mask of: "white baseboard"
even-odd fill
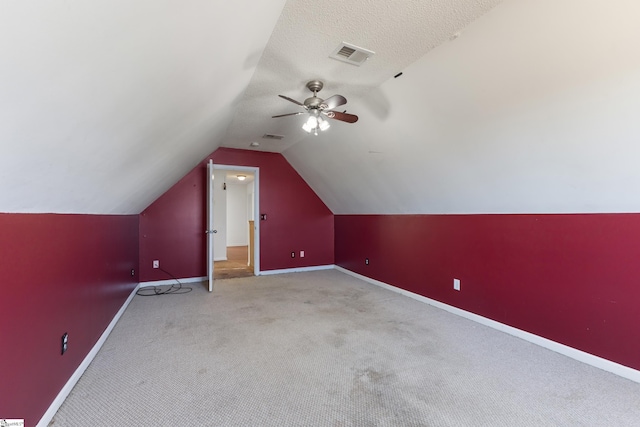
[[[292,273],[301,272],[306,272],[315,271],[335,269],[335,265],[331,265],[313,266],[307,267],[303,267],[287,269],[261,271],[257,274],[262,275],[271,275]]]
[[[336,270],[360,279],[371,284],[396,292],[422,302],[468,319],[511,335],[556,352],[571,358],[630,380],[635,382],[640,383],[640,371],[568,346],[484,317],[458,308],[423,296],[385,283],[359,274],[335,265]]]
[[[176,279],[166,279],[168,280],[153,281],[145,282],[141,282],[139,286],[142,287],[149,287],[167,285],[177,284]],[[207,275],[202,277],[182,278],[177,279],[183,284],[190,283],[202,282],[208,280]]]
[[[140,287],[140,284],[138,284],[121,307],[96,343],[58,394],[38,423],[35,427],[47,427],[71,391],[95,357],[133,298]]]
[[[226,261],[229,259],[226,256],[225,257],[221,257],[215,258],[214,256],[214,262],[219,261]]]

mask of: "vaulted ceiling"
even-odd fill
[[[3,3],[0,12],[0,212],[139,213],[208,154],[220,146],[281,152],[335,213],[630,212],[639,212],[640,169],[635,165],[640,153],[640,5],[636,0],[392,0],[384,2],[369,0],[267,0],[253,1],[37,0]],[[330,129],[314,137],[300,129],[305,116],[271,117],[301,108],[276,96],[280,94],[301,101],[311,95],[304,83],[319,78],[325,85],[319,96],[344,95],[349,101],[341,110],[360,116],[355,124],[332,121]],[[342,41],[376,52],[359,68],[328,57]],[[263,134],[282,134],[282,141],[262,139]]]

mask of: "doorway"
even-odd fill
[[[259,203],[259,172],[258,168],[214,164],[214,188],[212,193],[213,201],[213,221],[215,232],[213,240],[213,262],[213,269],[214,279],[222,279],[252,276],[259,274],[259,237],[257,215]]]
[[[214,279],[236,278],[253,276],[254,274],[252,266],[247,263],[249,250],[248,245],[243,246],[227,246],[227,260],[214,261]]]

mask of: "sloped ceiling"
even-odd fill
[[[333,128],[315,139],[309,137],[287,149],[284,154],[335,213],[504,213],[640,212],[640,198],[635,196],[640,185],[640,119],[640,3],[630,0],[596,1],[564,0],[508,0],[466,27],[459,38],[441,45],[404,69],[403,76],[385,81],[370,97],[349,100],[350,109],[361,116],[356,124]],[[383,99],[388,107],[385,115],[375,114],[374,107]]]
[[[497,0],[283,1],[111,1],[41,0],[2,3],[0,22],[0,212],[139,213],[218,146],[248,149],[251,142],[260,142],[259,150],[282,152],[334,213],[639,212],[640,169],[634,163],[640,156],[640,25],[640,5],[634,0]],[[310,78],[324,80],[323,98],[338,93],[349,99],[344,109],[361,117],[355,125],[333,121],[330,129],[316,137],[301,131],[302,116],[271,119],[272,115],[298,111],[299,107],[276,96],[280,94],[302,101],[311,94],[303,87]],[[377,52],[360,68],[327,57],[343,41]],[[265,132],[285,135],[281,142],[261,139]]]
[[[346,1],[342,0],[300,0],[288,2],[273,32],[224,143],[227,147],[248,148],[250,142],[261,142],[261,150],[281,152],[309,137],[300,128],[305,119],[301,116],[274,119],[270,116],[302,111],[297,105],[276,97],[280,94],[302,101],[312,95],[305,86],[308,81],[318,79],[326,84],[318,96],[326,98],[337,93],[347,97],[347,112],[361,113],[352,107],[352,102],[367,96],[373,96],[374,100],[366,105],[375,116],[384,119],[392,106],[379,90],[380,85],[439,45],[447,41],[474,20],[488,11],[502,0],[395,0],[382,2],[375,0]],[[328,57],[343,41],[376,52],[367,62],[360,67],[338,61]],[[344,123],[334,123],[336,130],[331,132],[331,138],[341,139]],[[286,136],[281,141],[262,141],[264,133]]]
[[[31,212],[127,214],[139,213],[220,144],[284,6],[285,0],[233,1],[171,0],[31,0],[1,3],[0,11],[0,212]]]

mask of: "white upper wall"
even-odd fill
[[[248,184],[241,184],[229,183],[227,186],[227,237],[226,242],[227,246],[244,246],[248,245],[249,236],[248,202]]]
[[[0,212],[33,212],[131,214],[139,213],[220,144],[286,0],[181,1],[121,0],[30,0],[1,2],[0,11]]]
[[[514,213],[555,212],[640,212],[640,198],[634,196],[640,185],[640,169],[636,164],[640,154],[640,2],[629,0],[516,0],[506,1],[467,27],[459,38],[438,47],[407,68],[401,77],[387,81],[368,99],[350,102],[350,111],[357,111],[361,121],[341,131],[339,140],[328,131],[313,141],[303,141],[285,151],[285,155],[334,213]],[[391,106],[385,114],[374,114],[379,103]]]
[[[640,199],[633,196],[640,185],[640,169],[634,164],[640,153],[640,3],[636,0],[461,0],[405,1],[340,0],[186,1],[116,0],[35,0],[2,2],[0,18],[0,212],[29,212],[137,214],[220,145],[247,148],[254,139],[262,142],[260,150],[281,151],[334,213],[639,212]],[[271,119],[271,115],[300,111],[300,107],[277,97],[280,93],[301,100],[310,95],[303,83],[316,77],[325,81],[322,98],[338,93],[350,100],[343,108],[361,117],[355,125],[332,121],[331,129],[315,138],[299,129],[304,116]],[[344,41],[377,51],[361,68],[328,59],[329,50]],[[259,139],[265,132],[286,134],[280,142]],[[447,41],[460,30],[460,38]]]

